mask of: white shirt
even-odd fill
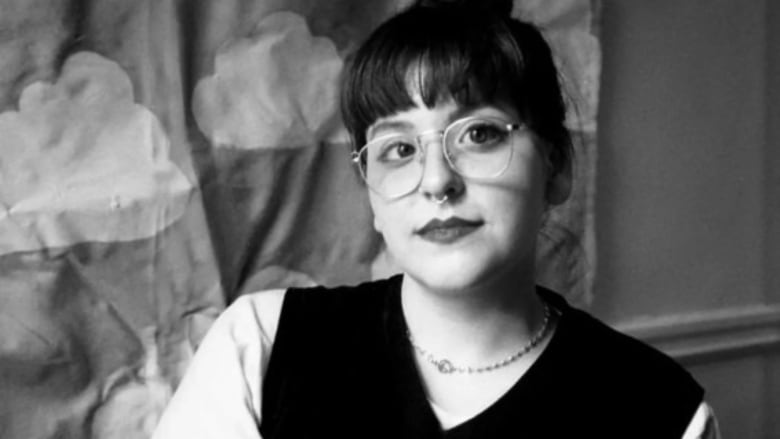
[[[271,290],[239,297],[216,321],[200,345],[182,381],[160,420],[152,439],[260,439],[259,427],[262,413],[262,378],[267,368],[280,316],[285,290]],[[713,411],[706,402],[702,402],[692,418],[682,439],[719,439],[720,435]],[[466,420],[452,417],[433,405],[434,412],[445,430]]]

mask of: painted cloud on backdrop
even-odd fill
[[[81,52],[71,56],[66,62],[56,83],[36,82],[25,88],[20,97],[19,110],[0,113],[0,143],[2,147],[0,158],[0,254],[69,245],[90,241],[106,242],[135,240],[155,235],[183,214],[193,187],[183,173],[169,158],[170,144],[162,126],[153,113],[134,102],[132,85],[129,78],[119,65],[94,53]]]
[[[339,129],[338,106],[339,77],[343,64],[335,45],[329,38],[312,36],[303,16],[289,12],[276,12],[262,19],[251,37],[234,41],[224,47],[216,56],[215,74],[200,81],[194,90],[193,109],[199,127],[215,146],[245,149],[312,147],[318,140],[333,139]]]

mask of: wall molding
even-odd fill
[[[724,360],[738,356],[750,355],[771,350],[780,351],[780,305],[765,305],[742,308],[731,308],[708,311],[702,311],[663,317],[642,319],[631,322],[616,324],[617,329],[654,346],[684,364],[691,364]]]

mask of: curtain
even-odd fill
[[[409,2],[397,0],[0,0],[0,437],[10,439],[55,438],[148,438],[199,342],[217,315],[239,295],[270,288],[354,283],[395,271],[373,229],[365,189],[349,160],[347,138],[338,115],[338,79],[346,60],[366,34]],[[596,113],[600,56],[596,27],[599,6],[593,0],[517,0],[513,14],[539,23],[553,45],[573,109],[569,122],[577,142],[576,187],[570,202],[552,211],[541,235],[538,279],[583,305],[589,301],[595,266],[593,231]]]

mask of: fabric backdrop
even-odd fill
[[[337,112],[338,78],[346,60],[369,31],[407,3],[399,0],[0,0],[0,437],[7,439],[61,438],[147,438],[206,330],[223,308],[242,293],[292,285],[354,283],[394,271],[372,226],[364,189],[349,160],[347,141]],[[588,301],[595,266],[592,205],[595,156],[595,122],[600,56],[595,27],[598,4],[587,0],[518,0],[513,13],[541,24],[554,47],[574,109],[570,122],[577,141],[576,190],[570,202],[552,212],[540,246],[540,280],[583,305]]]

